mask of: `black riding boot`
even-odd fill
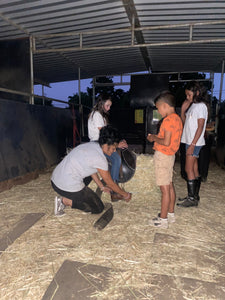
[[[196,184],[195,197],[194,195],[195,199],[199,202],[200,201],[199,192],[201,184],[201,176],[200,176],[195,179],[196,183]],[[184,201],[188,199],[188,196],[187,196],[183,198],[178,198],[178,201]]]
[[[195,179],[196,183],[195,193],[194,196],[196,201],[199,202],[200,201],[199,190],[200,192],[201,180],[201,176],[200,176]]]
[[[193,180],[187,180],[187,185],[188,193],[187,200],[186,198],[183,202],[177,203],[178,206],[185,207],[198,206],[198,201],[199,200],[195,199],[196,187],[196,181],[195,179]]]

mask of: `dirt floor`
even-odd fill
[[[23,185],[16,186],[0,194],[0,300],[76,299],[126,299],[164,299],[221,300],[225,298],[225,171],[212,162],[210,166],[207,182],[202,183],[200,194],[201,198],[199,206],[191,208],[176,208],[176,222],[170,225],[168,229],[156,229],[149,226],[149,220],[158,214],[160,207],[160,191],[155,185],[152,155],[137,155],[137,167],[134,177],[125,184],[125,189],[133,193],[133,197],[130,203],[121,202],[113,203],[114,218],[101,232],[92,227],[99,216],[87,214],[67,208],[65,216],[58,218],[54,216],[53,207],[55,193],[52,189],[50,183],[51,169],[37,178]],[[69,275],[69,266],[76,269],[80,275],[92,288],[83,297],[68,284],[57,278]],[[175,165],[174,181],[178,197],[186,195],[186,183],[180,176],[180,167],[177,161]],[[108,274],[101,286],[94,285],[90,280],[98,278],[100,270],[105,270]],[[51,283],[55,281],[55,289],[47,299],[46,292]],[[89,266],[88,271],[84,274],[78,266]],[[109,195],[104,194],[102,198],[105,203],[110,201]],[[95,185],[91,182],[90,187],[96,189]],[[61,289],[61,296],[56,294]],[[62,288],[66,293],[62,296]]]

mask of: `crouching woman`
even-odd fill
[[[91,142],[82,144],[73,149],[56,167],[53,172],[51,179],[52,186],[53,188],[59,196],[55,196],[55,216],[62,216],[64,213],[64,209],[66,206],[95,214],[101,213],[104,208],[104,204],[95,192],[84,184],[84,178],[91,176],[100,189],[104,192],[108,192],[113,191],[121,195],[125,201],[129,202],[131,198],[131,194],[121,189],[112,179],[109,171],[108,170],[108,163],[104,154],[111,156],[116,150],[119,140],[119,135],[117,130],[109,126],[105,126],[100,130],[100,134],[98,142]],[[98,175],[99,174],[103,180],[101,181]],[[102,185],[104,181],[106,185]]]

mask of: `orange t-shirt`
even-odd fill
[[[171,132],[171,138],[170,145],[168,146],[161,145],[156,142],[154,144],[153,150],[154,149],[163,153],[167,155],[174,155],[177,151],[179,148],[183,127],[183,126],[182,122],[180,118],[176,113],[173,113],[164,118],[164,119],[161,124],[159,132],[157,136],[160,138],[164,138],[164,132],[167,131]]]

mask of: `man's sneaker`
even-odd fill
[[[175,223],[176,217],[175,219],[175,214],[173,213],[168,213],[167,216],[168,223]],[[158,218],[160,218],[160,213],[158,213]]]
[[[168,227],[168,221],[167,219],[163,219],[159,217],[157,217],[153,219],[149,222],[149,225],[154,226],[152,227],[167,229]]]
[[[55,216],[60,216],[64,215],[64,208],[67,207],[63,204],[62,199],[61,197],[57,196],[55,198],[55,205],[54,210]]]

